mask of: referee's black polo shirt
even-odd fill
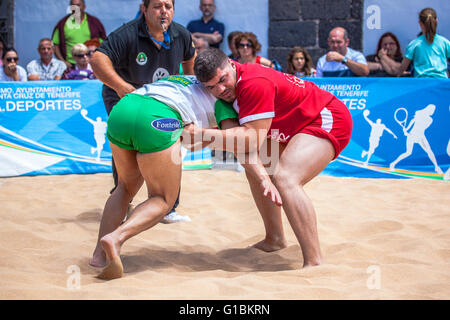
[[[195,53],[195,48],[193,44],[190,32],[179,24],[172,22],[168,30],[171,40],[169,49],[162,48],[158,49],[148,34],[146,26],[145,17],[143,16],[126,24],[112,32],[97,50],[108,56],[112,62],[115,70],[119,75],[123,79],[137,88],[142,87],[144,84],[151,83],[163,77],[179,73],[179,67],[181,62],[191,59]],[[114,90],[104,85],[102,94],[108,114],[119,98]]]

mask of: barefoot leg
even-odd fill
[[[101,268],[106,265],[106,256],[100,244],[100,239],[106,235],[114,231],[123,221],[127,211],[130,202],[143,184],[143,179],[138,167],[136,156],[136,151],[127,150],[120,148],[114,144],[110,144],[119,177],[118,186],[110,196],[107,201],[104,208],[98,234],[97,243],[92,258],[89,263],[91,266]]]

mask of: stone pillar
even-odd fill
[[[268,54],[270,59],[275,59],[282,65],[284,70],[286,70],[287,64],[287,57],[291,48],[295,46],[301,46],[307,49],[312,58],[314,65],[316,65],[318,59],[327,51],[328,47],[327,40],[329,31],[333,28],[339,26],[346,28],[349,34],[351,48],[361,51],[363,42],[362,36],[363,22],[363,0],[269,0],[269,45]]]

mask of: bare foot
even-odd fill
[[[97,268],[102,268],[106,266],[106,256],[104,252],[103,251],[99,254],[94,253],[93,257],[92,258],[89,263],[90,266]]]
[[[312,262],[304,262],[303,268],[314,267],[314,266],[318,266],[322,264],[322,262],[320,259]]]
[[[123,274],[123,266],[121,260],[119,256],[115,256],[109,263],[107,267],[103,269],[101,273],[98,276],[99,279],[107,280],[111,280],[119,278],[121,278]]]
[[[123,266],[120,257],[120,247],[119,242],[115,240],[111,234],[107,234],[109,235],[104,236],[100,241],[101,246],[106,256],[107,261],[110,263],[106,266],[98,277],[98,278],[106,280],[110,280],[122,277],[123,273]]]
[[[270,240],[267,239],[267,238],[263,240],[251,246],[251,247],[267,252],[271,252],[280,250],[287,247],[287,243],[284,239],[276,241]]]

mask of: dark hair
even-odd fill
[[[228,62],[228,58],[225,53],[221,50],[217,48],[207,48],[198,54],[195,60],[194,67],[194,72],[197,78],[201,82],[206,82],[211,80],[216,74],[218,68],[223,68]]]
[[[255,34],[251,32],[243,32],[235,38],[235,46],[237,50],[239,48],[239,44],[241,41],[241,40],[245,39],[252,43],[253,47],[252,45],[253,56],[254,55],[261,50],[261,44],[259,43]]]
[[[143,5],[144,3],[145,8],[148,8],[148,6],[151,0],[143,0]],[[172,3],[174,7],[175,5],[175,0],[172,0]]]
[[[419,19],[422,23],[424,25],[425,31],[425,35],[427,42],[432,43],[433,43],[434,37],[436,35],[437,23],[437,17],[436,12],[434,9],[430,8],[425,8],[420,11],[419,15]]]
[[[7,53],[12,51],[16,53],[18,57],[18,53],[16,49],[12,47],[6,47],[8,48],[4,48],[3,51],[2,55],[2,59],[4,59]]]
[[[394,57],[401,57],[402,55],[400,43],[397,37],[391,32],[386,32],[380,37],[377,45],[377,49],[375,54],[378,54],[379,50],[380,51],[382,44],[382,40],[388,36],[392,38],[396,44],[397,48],[396,53],[395,51]]]
[[[308,52],[305,48],[298,46],[294,46],[289,53],[288,58],[287,73],[289,74],[293,74],[297,73],[292,62],[293,56],[297,53],[303,53],[303,54],[305,58],[305,64],[303,70],[306,76],[310,76],[312,73],[313,64],[312,66],[312,60]]]
[[[234,37],[242,33],[241,31],[232,31],[234,32],[230,32],[227,37],[228,44],[230,44],[232,42],[233,38]]]

